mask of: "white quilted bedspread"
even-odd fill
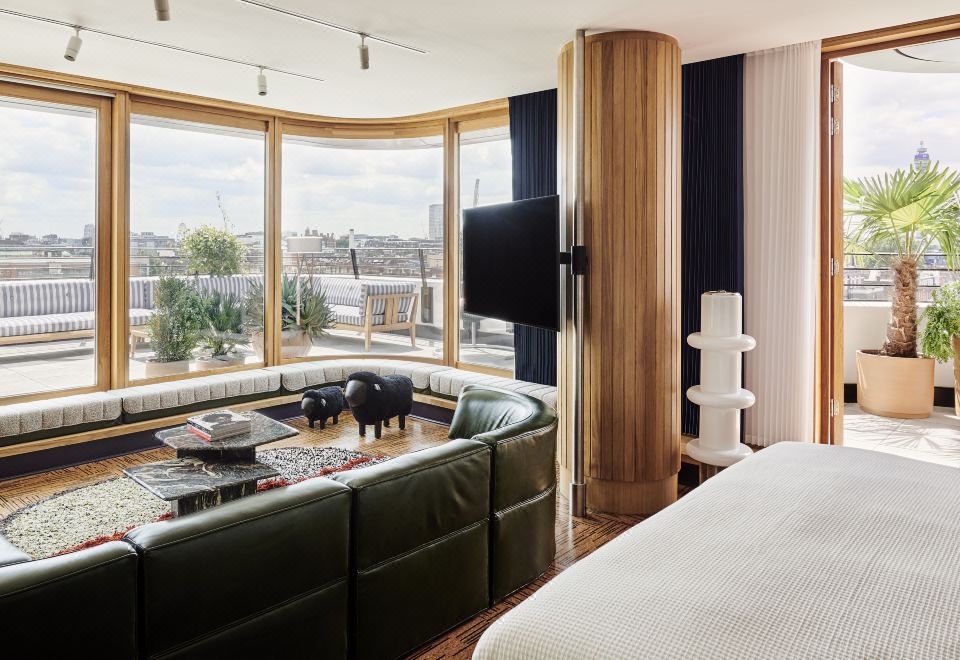
[[[473,658],[505,660],[627,658],[901,658],[960,659],[960,470],[864,450],[784,443],[767,449],[719,474],[672,506],[631,529],[564,572],[490,627],[479,642]]]

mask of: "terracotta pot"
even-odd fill
[[[924,418],[930,416],[933,408],[934,388],[934,360],[930,358],[904,358],[883,356],[872,350],[859,350],[857,354],[857,367],[858,373],[857,398],[860,409],[871,414],[895,418]]]
[[[211,370],[242,365],[245,363],[245,358],[241,355],[232,355],[230,356],[205,356],[197,359],[195,362],[196,369],[199,371]]]
[[[168,376],[186,373],[190,371],[191,360],[187,360],[166,362],[160,362],[148,359],[145,363],[145,378],[152,378]]]
[[[282,331],[281,344],[281,353],[283,358],[291,358],[302,357],[308,355],[312,346],[312,341],[308,334],[301,331],[290,330],[288,331]],[[255,353],[261,361],[264,360],[264,337],[262,333],[251,333],[251,345]]]
[[[955,414],[960,417],[960,335],[954,335],[951,340],[954,357],[955,398]]]

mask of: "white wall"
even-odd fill
[[[879,349],[884,341],[886,326],[890,312],[890,304],[886,302],[844,302],[844,383],[857,383],[856,351],[860,349]],[[935,386],[954,388],[953,363],[949,362],[944,364],[937,363],[935,367]],[[926,306],[921,304],[921,310]]]

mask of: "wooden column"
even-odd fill
[[[653,513],[676,500],[680,455],[680,288],[679,183],[680,127],[680,50],[674,38],[652,32],[622,31],[587,36],[584,54],[584,242],[588,254],[584,338],[584,432],[588,506],[595,510],[625,513]],[[572,43],[560,55],[560,181],[568,216],[573,186],[572,100],[573,70]],[[561,407],[569,410],[570,343],[561,341]],[[569,438],[563,438],[559,452],[563,477],[569,478],[570,461]]]

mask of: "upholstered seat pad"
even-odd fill
[[[96,392],[31,402],[13,404],[0,407],[0,438],[16,438],[19,442],[23,436],[48,431],[47,435],[59,434],[60,429],[97,424],[109,425],[120,419],[122,398],[115,392]]]
[[[556,387],[462,370],[456,369],[448,369],[443,371],[430,374],[430,389],[432,393],[442,396],[457,398],[464,386],[474,384],[500,388],[528,395],[543,401],[556,409],[557,401]]]
[[[281,377],[279,373],[265,369],[257,369],[200,377],[184,380],[138,386],[115,391],[122,399],[123,411],[125,415],[139,415],[156,411],[169,411],[175,409],[195,406],[212,407],[218,405],[217,401],[234,401],[243,397],[265,396],[280,390]]]
[[[290,392],[299,392],[305,389],[333,383],[343,383],[352,372],[368,371],[381,375],[403,375],[411,378],[415,390],[424,391],[430,389],[430,379],[432,374],[449,370],[446,366],[426,363],[397,360],[379,360],[346,359],[298,363],[267,368],[281,375],[283,389]]]
[[[331,309],[334,313],[337,324],[343,324],[361,326],[365,325],[364,317],[360,314],[355,306],[339,305],[330,305]],[[385,313],[372,314],[372,326],[385,325]],[[408,312],[399,312],[397,322],[404,323],[408,320],[409,316]]]
[[[24,316],[0,318],[0,337],[13,337],[37,334],[81,331],[92,330],[95,326],[95,312],[91,311],[33,316]],[[148,309],[130,309],[130,326],[145,325],[154,312]]]

